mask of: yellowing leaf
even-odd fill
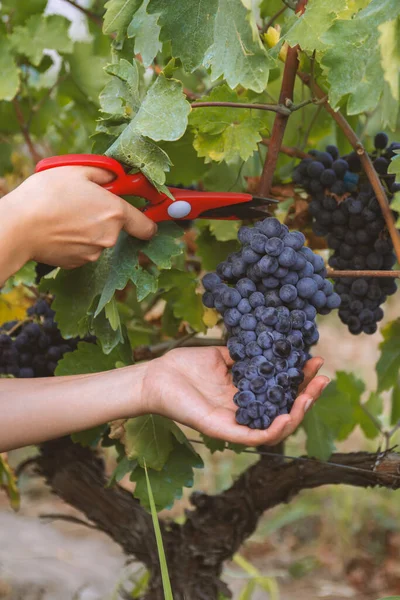
[[[13,471],[9,465],[7,459],[6,453],[0,453],[0,488],[4,490],[9,498],[11,507],[16,511],[20,508],[20,496],[19,491],[17,485],[17,479]]]
[[[4,294],[0,294],[0,325],[5,322],[13,320],[23,320],[25,317],[27,308],[32,305],[32,298],[28,296],[25,288],[21,287],[17,287],[8,293]]]
[[[205,308],[203,316],[203,320],[205,324],[208,328],[210,328],[214,327],[217,323],[219,319],[219,316],[216,310],[214,309],[209,308]]]

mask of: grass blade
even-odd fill
[[[144,464],[145,473],[150,506],[154,530],[156,540],[161,572],[164,595],[164,600],[173,600],[172,590],[169,575],[166,558],[164,550],[162,536],[156,508],[146,464]]]

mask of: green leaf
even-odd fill
[[[84,431],[75,433],[71,435],[71,438],[74,443],[77,443],[84,447],[95,447],[99,442],[107,428],[107,423]]]
[[[392,96],[394,100],[399,101],[399,87],[400,75],[399,71],[400,57],[400,18],[399,18],[381,24],[379,27],[380,35],[379,41],[381,53],[381,60],[384,78],[388,85]]]
[[[323,392],[319,400],[306,415],[303,422],[303,426],[307,434],[306,446],[308,455],[324,460],[330,457],[335,448],[334,441],[349,428],[352,430],[356,424],[354,418],[354,404],[360,397],[363,384],[351,374],[338,372],[336,381],[332,381]]]
[[[323,42],[329,46],[322,60],[322,64],[328,81],[330,85],[330,101],[333,108],[337,108],[341,100],[348,95],[347,110],[349,114],[358,114],[364,111],[370,111],[375,108],[382,94],[384,85],[384,74],[381,64],[381,48],[379,42],[379,27],[388,21],[396,18],[400,13],[400,4],[395,0],[372,0],[366,8],[358,13],[350,20],[338,20],[333,25],[323,36]]]
[[[216,220],[211,222],[209,227],[210,231],[217,241],[223,242],[232,241],[237,241],[237,236],[239,228],[241,224],[239,221],[225,221],[221,220],[221,221]]]
[[[194,146],[199,156],[216,161],[224,160],[229,164],[240,158],[246,161],[257,149],[257,145],[262,139],[261,131],[268,127],[268,117],[265,111],[253,109],[239,109],[222,107],[193,108],[190,118],[190,124],[195,130]],[[209,95],[200,100],[204,101],[217,102],[223,101],[232,102],[246,102],[248,98],[240,96],[225,85],[221,85],[213,89]]]
[[[142,58],[144,66],[147,67],[152,63],[157,54],[161,50],[162,45],[159,39],[160,33],[160,27],[158,23],[159,14],[148,14],[147,11],[149,0],[145,0],[139,9],[138,9],[128,27],[127,34],[129,38],[135,38],[135,44],[134,48],[135,54],[140,54]]]
[[[164,600],[173,600],[173,596],[165,553],[163,543],[161,530],[157,515],[157,511],[150,481],[146,464],[144,466],[146,478],[147,493],[148,493],[150,507],[155,535],[162,579]]]
[[[390,389],[396,385],[398,381],[398,375],[400,367],[400,318],[386,325],[381,331],[384,339],[380,345],[381,355],[377,363],[376,368],[378,379],[378,392]]]
[[[157,145],[152,141],[142,136],[136,129],[133,123],[130,123],[107,151],[105,154],[112,157],[130,167],[140,169],[145,176],[153,183],[159,185],[164,184],[166,179],[165,172],[168,171],[171,163],[167,154]]]
[[[163,140],[168,141],[178,140],[184,133],[186,129],[188,121],[188,115],[190,111],[190,105],[183,93],[183,88],[182,83],[174,79],[168,79],[161,73],[148,91],[132,124],[141,134],[157,141]]]
[[[4,37],[0,37],[0,68],[1,72],[0,87],[0,100],[12,100],[18,92],[20,80],[20,72],[13,53],[10,42]]]
[[[335,395],[340,396],[341,402],[345,402],[346,406],[349,411],[348,417],[343,422],[335,431],[338,440],[343,440],[347,438],[359,422],[360,412],[362,417],[366,416],[360,407],[361,397],[365,390],[365,386],[364,382],[356,378],[354,374],[340,371],[336,373],[335,390]],[[336,417],[341,418],[340,413]]]
[[[86,342],[79,342],[77,349],[72,352],[66,353],[62,359],[58,363],[55,373],[58,376],[64,376],[82,374],[97,373],[114,369],[117,362],[122,361],[126,364],[131,364],[132,360],[125,362],[127,358],[126,353],[122,347],[115,348],[110,354],[105,355],[98,345]]]
[[[400,420],[400,381],[399,379],[393,388],[391,399],[392,404],[391,411],[391,424],[396,425]]]
[[[106,487],[110,487],[116,483],[122,480],[127,474],[132,472],[137,466],[137,460],[129,460],[127,456],[123,456],[119,461],[110,478]]]
[[[196,243],[197,249],[196,253],[202,260],[203,268],[209,271],[213,271],[221,261],[225,259],[228,254],[235,252],[238,248],[238,241],[220,242],[211,234],[208,227],[202,229],[200,234],[196,237]]]
[[[159,286],[165,290],[162,296],[172,308],[173,314],[177,318],[188,322],[195,331],[206,331],[203,319],[204,309],[200,294],[195,293],[198,283],[195,274],[184,271],[180,271],[173,269],[170,271],[165,271],[160,274],[159,282]]]
[[[33,261],[29,261],[16,273],[9,278],[4,285],[1,291],[2,293],[6,293],[16,286],[21,285],[32,286],[35,284],[36,276],[36,263]]]
[[[21,0],[1,0],[1,12],[11,17],[12,22],[14,26],[21,23],[25,23],[28,18],[34,14],[41,13],[45,10],[48,0],[29,0],[29,2],[25,2]]]
[[[49,49],[55,50],[61,53],[70,53],[73,48],[73,43],[68,34],[70,23],[68,19],[58,15],[33,15],[26,21],[24,26],[16,26],[10,37],[11,43],[17,53],[26,56],[31,61],[33,65],[38,66],[42,59],[44,50]]]
[[[75,44],[72,52],[68,57],[68,62],[70,69],[70,76],[80,91],[86,95],[90,101],[98,105],[99,101],[99,95],[102,89],[106,84],[107,80],[107,76],[104,70],[107,63],[107,58],[100,56],[94,52],[93,44],[81,42]]]
[[[369,397],[368,401],[364,404],[359,406],[356,410],[356,418],[367,439],[374,439],[381,432],[378,426],[379,422],[379,417],[381,416],[383,409],[383,402],[381,397],[376,392],[372,392]]]
[[[105,5],[106,11],[104,17],[103,32],[106,34],[116,33],[116,40],[120,42],[124,40],[130,22],[131,22],[134,15],[141,5],[143,0],[108,0]]]
[[[211,454],[213,454],[218,451],[222,451],[225,450],[226,446],[226,442],[223,440],[210,437],[204,434],[201,434],[202,440],[203,440],[206,447],[210,450]]]
[[[9,499],[11,508],[16,511],[18,511],[20,506],[20,495],[18,487],[17,479],[7,460],[6,455],[0,453],[0,489],[3,489],[6,493]]]
[[[211,76],[214,81],[223,76],[232,89],[239,85],[260,93],[267,87],[270,69],[275,66],[275,60],[266,51],[262,44],[252,15],[245,7],[241,0],[219,0],[214,27],[214,42],[208,50],[204,62],[206,67],[211,66]]]
[[[125,434],[123,440],[126,454],[130,460],[137,460],[139,465],[143,468],[145,463],[150,469],[161,470],[166,463],[170,454],[174,447],[176,439],[180,443],[182,443],[182,436],[181,432],[174,422],[158,415],[146,415],[144,416],[130,419],[124,424]],[[183,438],[184,443],[187,438]]]
[[[152,490],[157,511],[171,507],[176,498],[181,498],[183,493],[183,487],[192,487],[194,482],[194,477],[193,468],[202,468],[203,464],[201,458],[189,447],[185,445],[177,444],[169,456],[167,462],[161,470],[148,469],[148,474]],[[149,511],[150,505],[144,469],[138,466],[132,473],[131,480],[136,482],[134,495],[147,510]]]
[[[294,20],[294,24],[289,29],[284,37],[290,46],[300,45],[301,49],[310,51],[326,49],[326,44],[320,39],[323,35],[333,24],[339,18],[339,14],[347,7],[347,0],[338,0],[334,3],[329,0],[313,0],[302,15]]]
[[[162,144],[162,148],[166,151],[172,163],[168,179],[169,184],[189,186],[195,182],[199,181],[208,169],[203,160],[199,158],[193,146],[194,139],[192,133],[187,129],[185,134],[178,140],[172,143],[170,142]]]
[[[131,63],[124,59],[120,59],[119,63],[114,63],[108,66],[106,70],[108,74],[113,76],[100,95],[101,110],[112,115],[121,115],[127,118],[132,118],[138,111],[140,104],[140,75],[137,60]]]
[[[148,9],[149,14],[159,13],[159,23],[161,27],[161,40],[165,42],[171,41],[173,56],[180,58],[186,71],[193,71],[202,64],[207,50],[213,42],[214,32],[214,21],[219,3],[215,0],[192,0],[184,6],[179,2],[172,2],[168,0],[149,0]]]

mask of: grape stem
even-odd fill
[[[275,118],[272,131],[270,143],[264,165],[259,185],[258,192],[260,196],[267,197],[271,190],[273,178],[288,119],[289,115],[278,113]],[[279,104],[286,106],[293,102],[293,95],[296,76],[298,68],[298,54],[299,46],[288,47],[279,99]],[[300,0],[296,7],[296,14],[303,14],[308,0]],[[310,101],[314,102],[314,98]]]
[[[102,27],[103,22],[102,18],[91,11],[81,6],[76,2],[73,0],[63,0],[80,11],[89,19],[97,25],[101,27]]]
[[[191,104],[192,109],[198,108],[215,107],[243,108],[248,109],[255,109],[275,112],[286,117],[290,115],[296,108],[295,106],[290,108],[282,104],[274,104],[252,103],[226,102],[222,101],[198,102],[196,101]]]
[[[338,111],[334,111],[326,99],[323,103],[324,107],[336,122],[358,155],[370,183],[373,188],[380,206],[384,218],[393,244],[397,260],[400,264],[400,234],[395,225],[395,220],[386,195],[378,174],[375,170],[372,162],[362,143],[343,115]],[[322,100],[326,95],[324,91],[314,82],[311,81],[311,77],[308,73],[297,72],[298,76],[307,86],[312,87],[312,94]]]
[[[279,150],[279,152],[284,154],[290,157],[302,159],[311,157],[312,156],[302,150],[295,147],[284,146],[282,145]],[[260,143],[266,146],[269,147],[271,143],[271,139],[263,139]]]
[[[331,278],[352,277],[380,277],[384,278],[390,277],[395,278],[400,277],[400,270],[350,270],[336,270],[328,269],[327,276]]]

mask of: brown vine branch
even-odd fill
[[[277,114],[274,121],[271,137],[271,142],[269,146],[261,177],[258,190],[258,195],[267,197],[270,192],[280,149],[283,139],[289,115]],[[288,102],[293,102],[293,95],[296,76],[298,68],[298,44],[294,47],[289,47],[286,58],[280,94],[279,99],[279,103],[286,106]],[[300,0],[297,5],[296,10],[296,14],[301,14],[304,10],[308,0]]]
[[[273,126],[270,142],[259,185],[258,194],[261,196],[267,197],[270,192],[279,152],[281,147],[289,115],[280,113],[276,115]],[[298,54],[297,56],[298,46],[288,49],[285,65],[281,90],[279,98],[279,103],[284,105],[288,99],[292,101],[293,97],[294,84],[298,65]]]
[[[98,15],[97,15],[88,9],[79,5],[78,3],[73,0],[63,0],[81,12],[86,15],[86,17],[99,26],[102,27],[103,23],[103,19]]]
[[[220,579],[223,562],[231,557],[253,532],[262,513],[277,505],[291,501],[302,490],[328,485],[345,484],[364,488],[378,486],[395,490],[400,489],[400,454],[389,451],[381,453],[368,453],[334,454],[328,463],[303,457],[293,460],[265,455],[240,476],[229,490],[215,496],[192,494],[193,511],[188,512],[183,526],[172,522],[167,528],[161,523],[169,571],[175,600],[216,600],[220,591],[226,591]],[[129,555],[133,555],[150,569],[152,575],[149,588],[145,596],[145,600],[163,600],[162,586],[150,515],[144,511],[130,493],[117,486],[110,488],[105,487],[104,465],[92,450],[73,444],[68,437],[43,444],[37,461],[38,469],[56,494],[83,513],[92,524],[109,535]]]
[[[211,102],[196,102],[191,103],[191,108],[221,107],[252,109],[262,110],[275,112],[279,114],[289,116],[293,110],[287,107],[282,104],[268,104],[225,102],[221,101]]]
[[[395,220],[386,195],[378,175],[374,168],[371,160],[362,143],[343,115],[338,111],[334,111],[327,100],[323,104],[325,108],[337,123],[352,146],[359,156],[361,163],[368,178],[373,188],[382,211],[394,248],[398,262],[400,262],[400,234],[395,225]],[[325,96],[325,92],[313,82],[313,94],[322,100]],[[311,78],[309,74],[299,72],[298,75],[305,85],[311,86]]]
[[[302,159],[311,157],[310,156],[310,155],[302,150],[295,147],[291,147],[282,145],[280,148],[279,152],[293,158],[297,158]],[[271,139],[263,139],[260,143],[268,147],[271,143]]]
[[[29,152],[34,163],[36,163],[40,160],[40,156],[37,151],[29,133],[29,129],[25,121],[18,99],[15,97],[12,102],[18,122],[20,126],[21,132],[27,145]]]
[[[346,270],[340,271],[329,269],[327,269],[327,276],[331,278],[352,277],[389,277],[396,278],[400,277],[400,270],[380,270]]]

